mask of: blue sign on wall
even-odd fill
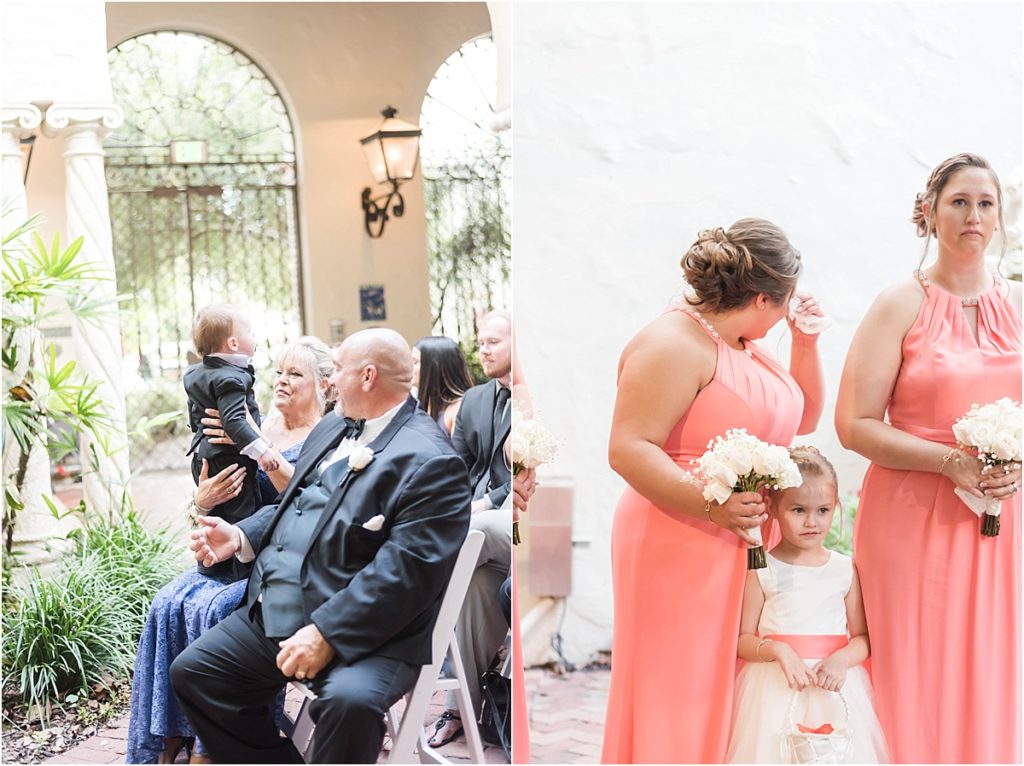
[[[360,287],[360,299],[361,321],[365,322],[380,321],[386,320],[386,310],[383,285],[365,285]]]

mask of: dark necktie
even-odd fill
[[[498,440],[501,429],[501,426],[504,420],[504,414],[510,395],[510,389],[499,385],[496,397],[493,414],[493,429],[494,439]]]
[[[365,419],[353,419],[346,417],[344,419],[346,427],[345,428],[344,438],[350,438],[357,439],[361,434],[365,425]]]

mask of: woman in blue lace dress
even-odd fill
[[[169,665],[193,640],[232,612],[245,595],[246,580],[229,573],[212,577],[191,569],[162,588],[154,599],[140,640],[133,677],[126,763],[173,763],[182,746],[195,736],[171,689],[168,677]],[[261,470],[258,475],[262,504],[272,504],[291,478],[303,442],[327,409],[328,378],[333,370],[329,347],[317,338],[308,335],[284,347],[278,354],[272,409],[260,427],[263,436],[277,452],[279,468],[268,475]],[[209,478],[205,460],[199,484],[189,505],[192,513],[204,511],[240,492],[245,468],[229,468]],[[190,755],[192,763],[208,763],[198,740]],[[216,427],[205,430],[213,440],[228,440]]]

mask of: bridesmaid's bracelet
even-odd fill
[[[942,460],[939,473],[944,476],[947,464],[952,458],[956,464],[960,462],[960,448],[953,448],[948,452],[946,453]]]
[[[760,650],[763,644],[767,642],[772,642],[772,639],[766,638],[762,638],[758,644],[755,651],[755,655],[760,662],[773,662],[777,660],[764,660],[760,654]]]
[[[711,517],[711,501],[707,501],[704,510],[707,516],[707,521],[714,523],[713,519]]]

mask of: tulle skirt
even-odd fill
[[[789,763],[784,746],[784,735],[789,732],[788,711],[794,692],[787,685],[784,674],[776,663],[747,663],[738,676],[731,737],[726,761],[730,763]],[[873,707],[873,696],[868,676],[863,667],[858,666],[848,670],[842,691],[849,706],[848,722],[839,694],[812,687],[799,693],[793,712],[793,722],[814,729],[828,722],[837,730],[845,726],[852,731],[852,754],[848,761],[854,763],[889,763],[888,753],[884,737]],[[819,660],[804,660],[811,667]]]

